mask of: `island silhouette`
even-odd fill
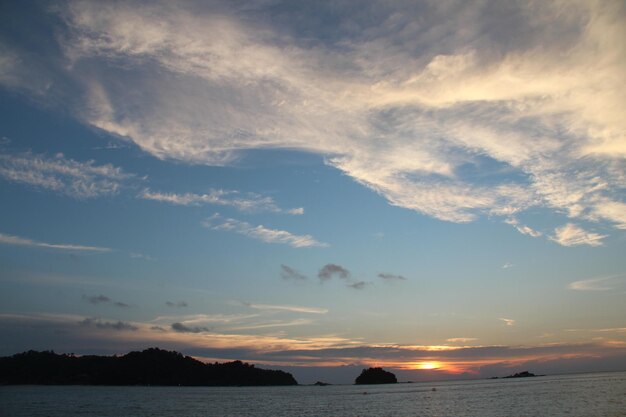
[[[378,384],[384,384],[397,383],[397,378],[393,373],[386,371],[379,367],[374,367],[372,368],[364,369],[359,376],[355,379],[355,385]]]
[[[223,363],[204,363],[193,358],[174,351],[168,351],[157,348],[150,348],[142,351],[134,351],[122,356],[97,356],[93,355],[77,356],[70,354],[57,354],[52,351],[30,351],[7,357],[0,358],[0,385],[36,384],[43,385],[149,385],[172,386],[245,386],[298,385],[292,374],[278,370],[269,370],[257,368],[253,365],[239,361]]]
[[[521,372],[506,376],[502,377],[492,377],[489,379],[499,379],[518,378],[524,378],[531,377],[546,376],[544,375],[536,375],[533,373],[526,371],[522,371],[524,372]]]

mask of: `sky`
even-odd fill
[[[626,5],[621,1],[319,1],[21,1],[0,4],[0,356],[32,349],[81,354],[120,354],[157,345],[208,361],[238,360],[291,371],[299,382],[351,383],[364,366],[383,366],[407,381],[503,376],[516,372],[555,373],[626,370],[626,352]]]

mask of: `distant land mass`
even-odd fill
[[[172,386],[245,386],[298,385],[292,374],[283,371],[259,369],[252,365],[238,361],[223,363],[204,363],[174,351],[168,351],[157,348],[150,348],[140,352],[134,351],[122,356],[97,356],[93,355],[79,356],[64,354],[57,354],[51,351],[38,352],[30,351],[7,357],[0,357],[0,385],[38,384],[43,385],[149,385]]]
[[[357,377],[355,381],[355,385],[376,384],[382,384],[397,383],[397,378],[393,373],[386,371],[379,367],[364,369],[361,374]]]
[[[503,379],[512,378],[524,378],[529,377],[546,376],[544,375],[536,375],[532,373],[527,371],[517,373],[503,377],[502,378]],[[489,379],[501,379],[501,378],[497,377],[492,377]]]

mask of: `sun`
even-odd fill
[[[416,363],[416,368],[418,369],[427,370],[431,370],[438,369],[442,367],[442,363],[435,361],[428,361],[426,362],[420,362]]]

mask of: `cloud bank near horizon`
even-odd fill
[[[605,336],[592,342],[568,342],[513,346],[475,344],[476,338],[451,338],[445,344],[437,346],[418,346],[391,344],[371,344],[331,335],[304,338],[292,337],[279,333],[256,334],[258,330],[312,323],[301,319],[255,324],[248,321],[259,317],[252,315],[197,315],[160,317],[148,322],[113,320],[102,318],[55,314],[0,314],[0,331],[8,335],[19,333],[22,340],[28,338],[33,349],[54,349],[61,352],[69,350],[83,354],[121,353],[157,344],[162,348],[173,349],[210,361],[242,360],[268,366],[301,368],[322,367],[383,366],[405,372],[418,371],[421,363],[438,364],[435,373],[427,373],[429,379],[459,376],[504,376],[500,372],[531,364],[536,369],[556,369],[574,371],[603,369],[610,365],[626,366],[624,351],[624,328],[576,330],[570,332],[600,332]],[[75,348],[84,340],[98,341],[98,351],[86,347],[77,352]],[[10,344],[3,348],[2,354],[13,354]]]

